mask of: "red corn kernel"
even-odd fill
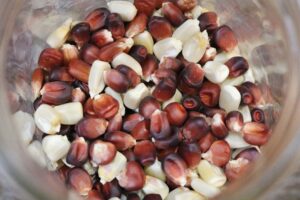
[[[248,61],[243,57],[234,57],[230,59],[224,64],[229,68],[230,74],[229,72],[229,77],[233,78],[236,77],[240,76],[244,74],[248,71],[249,67]]]
[[[205,81],[202,86],[199,92],[199,94],[200,100],[202,104],[208,107],[214,107],[218,105],[220,96],[221,89],[219,85],[217,84],[212,83],[208,81]]]
[[[124,37],[126,32],[124,23],[121,18],[117,13],[113,13],[109,15],[107,19],[107,26],[109,31],[111,32],[114,39],[119,39]]]
[[[120,65],[115,68],[117,70],[126,76],[130,83],[130,87],[132,88],[136,87],[140,82],[141,84],[141,79],[139,75],[132,69],[125,65]]]
[[[190,87],[190,86],[186,84],[184,80],[179,76],[178,79],[178,89],[183,93],[187,95],[198,95],[199,91],[199,89]]]
[[[84,104],[85,100],[86,102],[86,97],[87,97],[85,93],[79,88],[74,88],[72,91],[72,102],[79,102],[83,104]]]
[[[156,158],[156,150],[154,145],[151,141],[147,140],[139,142],[138,142],[134,148],[134,154],[138,162],[139,161],[144,167],[149,166],[153,164],[155,162]]]
[[[144,31],[146,28],[148,19],[147,15],[143,14],[144,13],[139,13],[129,24],[127,28],[126,35],[126,37],[131,38],[139,34],[140,33],[144,32]]]
[[[129,89],[130,83],[130,82],[126,76],[117,70],[113,69],[111,69],[109,70],[104,72],[104,81],[107,86],[111,88],[118,93],[124,93]]]
[[[254,122],[265,123],[265,115],[263,110],[258,108],[254,108],[251,112],[252,120]]]
[[[162,162],[165,158],[166,157],[169,155],[177,152],[177,147],[170,147],[170,148],[159,150],[157,150],[157,154],[158,160]]]
[[[164,139],[170,136],[171,132],[171,128],[168,120],[166,112],[160,111],[161,110],[157,110],[151,115],[150,124],[150,132],[152,136],[156,139]]]
[[[148,52],[146,48],[144,46],[140,45],[136,45],[132,47],[129,53],[134,59],[140,63],[142,63],[146,58],[148,54]]]
[[[234,158],[237,159],[242,158],[248,160],[249,162],[253,162],[257,160],[259,158],[260,154],[256,148],[254,147],[250,148],[249,148],[242,151]]]
[[[108,125],[108,123],[106,120],[98,118],[83,118],[76,126],[76,131],[79,136],[88,139],[95,139],[99,137],[105,133]]]
[[[229,113],[228,113],[225,120],[227,128],[231,131],[236,132],[240,132],[242,130],[244,123],[243,115],[238,111],[233,111]]]
[[[107,119],[110,119],[116,115],[119,109],[119,105],[118,101],[111,96],[107,94],[101,94],[94,99],[93,103],[93,107],[95,112],[99,117]]]
[[[169,69],[174,71],[175,72],[179,72],[182,68],[182,64],[180,60],[175,58],[169,57],[163,57],[160,62],[159,67],[161,69]]]
[[[224,51],[229,52],[233,50],[234,50],[238,43],[237,39],[232,29],[229,27],[225,25],[218,27],[214,32],[212,40],[212,43],[218,48]]]
[[[218,17],[216,13],[214,12],[205,12],[200,15],[198,19],[200,23],[200,28],[201,32],[205,31],[206,30],[210,31],[215,30],[218,26]]]
[[[145,119],[145,120],[142,121],[137,124],[132,131],[131,134],[136,140],[146,140],[150,139],[151,136],[150,131],[150,121]]]
[[[208,117],[212,117],[211,118],[216,114],[218,113],[225,117],[226,115],[226,111],[222,109],[214,108],[204,108],[201,110],[201,114],[202,113]]]
[[[170,124],[170,125],[175,126],[182,126],[186,120],[188,115],[188,114],[185,108],[180,104],[176,102],[169,104],[164,110],[167,114],[168,120]]]
[[[73,82],[74,80],[74,78],[69,74],[68,69],[67,67],[58,67],[60,68],[55,68],[51,73],[49,79],[50,77],[50,81],[56,81]]]
[[[112,43],[114,40],[112,36],[111,32],[106,29],[104,29],[99,31],[98,31],[93,34],[91,38],[91,40],[97,47],[101,48],[106,45]]]
[[[270,136],[270,132],[268,128],[265,124],[256,122],[248,122],[250,123],[245,123],[245,124],[242,131],[243,135],[243,137],[247,143],[254,145],[260,146],[266,144]]]
[[[98,166],[100,165],[104,165],[108,164],[113,161],[113,160],[115,157],[117,152],[116,148],[113,144],[109,142],[105,142],[100,140],[95,140],[90,146],[89,151],[89,155],[92,163]]]
[[[149,77],[150,79],[150,75],[152,75],[158,68],[158,64],[159,64],[157,59],[154,55],[148,54],[146,58],[142,64],[141,64],[143,72],[143,76],[148,79]]]
[[[223,115],[217,113],[217,114],[214,115],[212,119],[211,127],[212,133],[215,137],[219,139],[223,139],[228,136],[229,131],[228,130],[225,124],[224,120],[224,116],[221,116]]]
[[[95,31],[104,27],[106,23],[106,21],[110,13],[110,11],[106,8],[101,8],[97,9],[88,14],[88,15],[85,19],[86,22],[89,23],[91,30],[91,31]]]
[[[90,117],[96,117],[96,114],[93,107],[93,99],[90,98],[85,102],[84,107],[84,112],[85,116]]]
[[[207,160],[215,165],[220,167],[224,167],[229,161],[231,156],[231,149],[229,145],[226,141],[222,140],[217,140],[219,141],[215,141],[211,146],[208,152],[207,152],[203,155],[202,153],[203,158]]]
[[[71,101],[72,95],[72,87],[68,84],[64,82],[58,81],[54,82],[52,82],[46,83],[43,87],[41,91],[42,99],[43,102],[49,104],[54,105],[58,105],[66,103],[70,101]]]
[[[151,16],[154,11],[156,7],[156,1],[142,0],[134,0],[134,4],[136,7],[139,13],[143,13],[147,15],[147,16]]]
[[[201,67],[200,65],[193,63],[184,68],[180,74],[180,76],[187,85],[194,88],[198,88],[201,87],[202,84],[204,79],[204,71]]]
[[[71,29],[70,34],[72,39],[77,45],[80,48],[90,40],[90,27],[89,23],[83,22],[77,24]]]
[[[189,144],[183,143],[179,146],[178,151],[178,153],[184,160],[188,166],[189,168],[194,169],[197,167],[201,160],[201,151],[199,146],[198,143],[191,143]]]
[[[123,126],[123,130],[127,132],[131,132],[138,123],[144,120],[144,117],[138,113],[134,113],[134,114],[127,115],[124,120]]]
[[[205,136],[209,131],[209,127],[207,123],[204,118],[200,117],[194,117],[196,118],[189,119],[184,125],[182,133],[185,141],[189,143],[195,142],[199,140]]]
[[[80,55],[84,62],[85,62],[91,65],[95,62],[94,61],[98,60],[98,55],[99,57],[100,49],[96,46],[91,44],[87,44],[85,45],[81,48]]]
[[[80,194],[80,195],[85,196],[89,193],[90,190],[92,190],[92,181],[90,176],[85,170],[78,168],[72,168],[68,173],[67,183],[68,185],[69,186]]]
[[[165,17],[176,27],[180,26],[186,19],[186,18],[183,13],[174,3],[170,2],[165,2],[167,3],[163,3],[162,8],[162,12]]]
[[[44,50],[43,50],[40,55],[38,62],[39,67],[43,68],[44,70],[49,71],[53,70],[55,68],[60,67],[63,65],[64,61],[64,56],[62,52],[60,50],[52,48],[48,48]]]
[[[207,152],[216,139],[211,133],[208,133],[207,135],[202,138],[198,141],[198,144],[200,148],[201,152],[205,152],[203,153]]]
[[[108,133],[116,131],[120,131],[122,129],[122,125],[123,121],[121,113],[117,113],[112,119],[110,119],[107,129],[107,131]]]
[[[85,139],[81,137],[76,139],[72,142],[72,143],[66,158],[67,163],[75,166],[78,167],[82,166],[88,159],[88,143],[84,140]]]
[[[104,135],[105,140],[110,142],[114,144],[119,151],[124,151],[131,148],[136,145],[136,141],[130,134],[120,131],[116,131],[114,132],[108,133]]]
[[[148,29],[153,38],[157,41],[167,38],[172,36],[173,32],[173,30],[172,26],[169,21],[162,17],[152,16],[148,24]]]
[[[75,60],[70,61],[68,70],[69,74],[70,74],[75,78],[85,83],[89,82],[88,81],[90,70],[90,65],[89,65],[81,60],[77,59],[73,59]]]
[[[196,8],[196,6],[198,2],[197,0],[177,0],[176,3],[177,6],[184,12],[192,10],[195,6]]]
[[[44,83],[45,76],[44,74],[44,70],[41,68],[36,68],[33,72],[31,78],[31,83],[32,91],[34,95],[35,99],[36,98],[39,96],[40,92],[40,90],[41,90]]]
[[[227,178],[230,182],[234,181],[241,177],[247,170],[249,166],[249,161],[245,159],[241,158],[239,159],[230,161],[226,166],[225,169],[225,174]]]
[[[150,119],[152,114],[155,110],[160,109],[161,107],[160,103],[154,98],[150,96],[146,97],[141,101],[141,102],[139,106],[139,113],[143,116],[144,116],[145,119]]]
[[[176,148],[182,140],[181,131],[181,130],[177,128],[173,128],[172,133],[172,135],[167,138],[159,140],[155,140],[155,142],[154,143],[156,148],[162,150],[166,150],[170,148]]]
[[[103,196],[106,198],[104,199],[109,199],[115,197],[121,197],[122,191],[119,185],[117,180],[115,178],[113,181],[106,183],[102,186],[102,190]]]
[[[162,200],[162,199],[161,195],[157,194],[147,194],[144,198],[143,200]]]
[[[128,163],[130,161],[136,161],[136,158],[134,153],[132,149],[129,149],[125,151],[120,152],[127,158]]]
[[[87,196],[88,200],[105,200],[101,193],[97,190],[93,189],[95,190],[91,190],[88,194],[88,198]]]
[[[152,76],[152,79],[155,84],[157,85],[162,81],[167,78],[173,80],[171,81],[176,82],[177,80],[176,73],[173,71],[169,69],[160,68],[159,70],[158,68]]]
[[[176,91],[176,84],[173,80],[169,78],[166,78],[161,81],[160,82],[155,88],[152,93],[153,97],[154,97],[158,100],[162,102],[166,101],[172,98],[174,95]]]
[[[191,111],[197,111],[199,110],[201,105],[200,104],[199,99],[195,96],[185,96],[184,98],[183,96],[182,103],[182,104],[186,110]]]

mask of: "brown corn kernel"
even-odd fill
[[[85,22],[82,22],[77,24],[71,29],[70,34],[72,39],[77,45],[80,48],[90,40],[90,26],[89,24]]]
[[[206,155],[204,156],[202,155],[205,159],[209,161],[215,165],[220,167],[224,167],[229,161],[231,156],[231,149],[229,145],[226,141],[222,140],[217,140],[219,141],[215,141],[211,146],[208,152],[204,154]]]
[[[230,161],[226,166],[225,169],[225,174],[228,180],[229,181],[231,182],[236,180],[242,176],[247,170],[250,164],[248,160],[241,158],[239,159]]]
[[[93,99],[90,98],[85,102],[84,107],[84,114],[89,117],[96,117],[96,114],[93,107]]]
[[[44,50],[43,50],[40,55],[38,62],[39,67],[40,67],[47,71],[51,71],[55,68],[57,67],[61,67],[63,65],[64,61],[64,56],[62,52],[60,50],[52,48],[48,48]]]
[[[265,115],[263,110],[258,108],[254,108],[251,112],[252,120],[254,122],[265,123]]]
[[[160,140],[155,140],[154,144],[157,149],[164,150],[171,148],[177,148],[182,139],[180,129],[176,128],[173,128],[172,132],[173,132],[170,137]]]
[[[105,140],[110,142],[114,144],[116,147],[118,151],[124,151],[131,148],[136,145],[136,141],[130,134],[120,131],[116,131],[114,132],[108,133],[104,135]]]
[[[115,116],[117,113],[119,109],[119,103],[116,99],[111,96],[107,94],[100,94],[94,99],[93,103],[93,107],[95,112],[98,116],[102,118],[109,119]]]
[[[72,165],[78,167],[82,166],[88,159],[88,143],[82,137],[78,137],[80,138],[75,139],[72,143],[66,158],[67,163]]]
[[[154,97],[159,101],[163,102],[168,100],[172,98],[174,95],[176,91],[176,84],[173,80],[169,78],[166,78],[159,82],[159,83],[155,88],[152,93],[153,97]]]
[[[186,19],[186,18],[183,13],[174,3],[170,2],[164,2],[162,6],[162,12],[165,17],[170,21],[173,26],[177,27],[181,25]]]
[[[188,114],[185,108],[180,104],[176,102],[169,104],[164,110],[167,114],[168,120],[170,124],[170,125],[174,126],[178,126],[179,127],[183,125],[187,118]]]
[[[162,199],[161,195],[157,194],[147,194],[144,198],[143,200],[162,200]]]
[[[177,147],[169,147],[171,148],[161,149],[163,150],[158,150],[157,154],[158,160],[162,162],[168,155],[172,154],[177,152]]]
[[[72,168],[68,173],[67,183],[68,185],[69,186],[80,194],[80,195],[85,196],[89,193],[90,190],[92,190],[92,181],[90,176],[85,170],[78,168]]]
[[[208,117],[212,117],[211,118],[216,114],[218,113],[225,117],[226,115],[226,111],[222,109],[214,108],[210,108],[204,107],[201,111],[202,113]]]
[[[165,79],[169,78],[170,79],[174,82],[176,82],[177,79],[176,74],[175,72],[169,69],[168,69],[160,68],[162,69],[157,69],[153,75],[152,74],[152,79],[154,83],[158,85],[159,83]]]
[[[249,67],[248,61],[243,57],[237,56],[239,57],[233,57],[226,62],[225,65],[229,68],[230,74],[229,72],[229,77],[232,78],[238,77],[244,74],[248,71]]]
[[[108,123],[106,120],[98,118],[83,118],[76,126],[76,131],[79,136],[88,139],[95,139],[99,137],[105,133],[108,125]]]
[[[167,38],[172,36],[173,32],[173,30],[172,26],[169,21],[162,17],[152,16],[148,24],[148,29],[153,38],[157,41]]]
[[[169,179],[174,183],[179,186],[184,186],[187,182],[187,165],[183,159],[177,154],[174,153],[169,155],[163,160],[163,164],[162,162],[163,169],[168,179]]]
[[[132,131],[131,134],[136,140],[146,140],[150,139],[150,121],[145,119],[145,120],[142,121],[137,124]]]
[[[256,148],[254,147],[250,148],[249,148],[242,151],[234,158],[237,159],[242,158],[248,160],[249,162],[253,162],[257,160],[259,158],[260,154]]]
[[[36,99],[40,94],[40,90],[41,90],[44,83],[45,76],[44,75],[44,70],[41,68],[37,68],[33,71],[31,79],[31,83],[32,91],[34,95],[34,99]]]
[[[143,13],[147,15],[147,16],[151,16],[154,11],[156,7],[156,1],[142,0],[134,0],[134,4],[136,7],[139,13]]]
[[[211,133],[208,133],[208,134],[198,141],[198,144],[202,153],[203,151],[204,153],[208,151],[211,146],[216,139]]]
[[[161,107],[160,103],[153,97],[149,96],[148,96],[144,98],[141,102],[139,106],[139,113],[146,119],[150,119],[152,114],[155,110],[160,109]]]
[[[129,53],[134,59],[140,63],[142,63],[146,58],[148,54],[148,52],[146,48],[144,46],[140,45],[136,45],[132,47]]]
[[[95,140],[90,146],[89,151],[89,155],[92,163],[98,166],[100,165],[104,165],[108,164],[113,161],[114,157],[115,159],[116,153],[117,151],[115,145],[109,142],[105,142],[100,140]]]
[[[90,65],[89,65],[81,60],[77,59],[73,59],[69,64],[68,72],[75,78],[85,83],[89,82],[88,81],[90,70]]]
[[[194,169],[197,167],[201,160],[201,151],[199,146],[198,143],[191,143],[189,144],[183,143],[179,146],[178,151],[178,153],[184,160],[188,166],[189,168]]]
[[[190,86],[186,84],[184,80],[179,76],[178,79],[178,89],[183,93],[187,95],[198,95],[199,89],[190,87]]]
[[[131,193],[126,196],[127,198],[127,200],[140,200],[140,198],[138,194],[134,193]]]
[[[188,86],[192,87],[197,88],[201,87],[202,84],[204,79],[204,71],[201,67],[200,65],[192,63],[193,64],[191,64],[184,68],[180,75],[181,77]]]
[[[160,65],[159,63],[159,68],[162,69],[169,69],[174,71],[175,72],[179,72],[182,68],[182,64],[180,60],[175,58],[169,57],[163,57],[161,60]]]
[[[244,140],[248,143],[254,145],[260,146],[266,144],[270,136],[270,132],[268,128],[265,124],[256,122],[250,122],[245,124],[242,131]]]
[[[207,123],[204,118],[200,117],[194,117],[196,118],[189,119],[184,125],[182,133],[185,141],[189,143],[195,142],[199,140],[205,136],[209,131],[209,127]]]
[[[100,48],[101,48],[106,45],[112,43],[114,40],[112,36],[111,32],[106,29],[105,29],[98,31],[93,34],[91,38],[91,40],[94,44]]]
[[[109,199],[115,197],[121,197],[122,191],[119,185],[117,180],[115,179],[112,181],[104,184],[101,189],[102,189],[102,192],[105,198],[105,199]]]
[[[127,77],[123,74],[117,70],[113,69],[109,70],[104,72],[104,81],[107,86],[111,88],[118,93],[124,93],[129,89],[130,83]]]
[[[217,84],[212,83],[208,81],[205,81],[200,89],[199,94],[200,100],[202,104],[208,107],[214,107],[218,105],[220,96],[221,89],[219,85]]]
[[[100,52],[100,49],[96,46],[91,44],[87,44],[83,46],[80,52],[80,55],[84,62],[85,62],[91,65],[95,62],[94,61],[98,60],[98,56]]]
[[[55,68],[50,74],[50,81],[56,81],[73,82],[74,80],[74,78],[69,74],[68,69],[67,67],[58,67],[60,68]]]
[[[127,77],[130,83],[130,87],[133,88],[134,88],[139,84],[141,83],[141,79],[139,75],[132,69],[129,67],[125,65],[120,65],[115,68],[117,70],[123,74]]]
[[[242,99],[242,103],[246,105],[255,105],[259,104],[262,100],[262,93],[260,89],[256,84],[250,82],[246,82],[241,85],[237,87],[240,93],[241,93]]]
[[[217,28],[218,26],[218,17],[216,13],[211,11],[210,12],[206,12],[201,14],[198,19],[200,23],[200,28],[201,32],[205,31],[206,30],[211,31]]]
[[[91,30],[91,31],[95,31],[104,27],[106,23],[106,21],[110,13],[110,11],[106,8],[100,8],[95,10],[90,13],[89,14],[85,19],[86,22],[89,23]]]
[[[143,76],[146,78],[149,78],[158,68],[158,61],[156,57],[154,55],[148,54],[146,58],[142,64],[141,64],[143,72]]]
[[[120,186],[126,190],[127,191],[135,191],[139,190],[143,188],[145,183],[145,174],[142,167],[138,163],[134,161],[131,161],[126,164],[126,167],[119,176],[118,178]]]
[[[72,91],[72,97],[71,101],[74,102],[81,102],[83,105],[86,99],[86,94],[79,88],[74,88]]]
[[[212,133],[215,137],[219,139],[223,139],[228,136],[229,132],[226,126],[224,121],[224,117],[220,114],[218,113],[214,115],[212,119],[211,128]]]
[[[70,101],[72,97],[72,87],[68,84],[64,82],[58,81],[54,82],[52,82],[46,83],[43,87],[41,91],[42,99],[43,102],[49,104],[54,105],[58,105],[66,103]]]
[[[113,13],[108,16],[107,23],[108,30],[111,32],[114,39],[119,39],[124,37],[126,32],[124,23],[121,18],[117,13]]]
[[[144,13],[139,13],[129,24],[127,28],[126,35],[126,37],[132,38],[140,33],[144,32],[144,31],[146,28],[148,19],[147,15],[143,14]]]
[[[182,104],[186,110],[191,111],[197,111],[199,110],[201,105],[200,104],[199,99],[195,96],[185,96],[184,98],[183,96],[182,103]]]
[[[238,111],[233,111],[229,113],[228,113],[225,120],[227,128],[231,131],[236,132],[240,132],[242,130],[244,123],[243,115]]]
[[[138,142],[134,148],[134,153],[136,158],[144,167],[152,165],[155,162],[156,158],[156,150],[154,145],[151,141],[147,140],[143,140],[145,141]]]
[[[131,132],[136,125],[140,122],[144,120],[144,117],[138,113],[134,113],[134,114],[127,115],[124,120],[123,126],[123,130],[127,132]]]
[[[155,139],[164,139],[170,136],[171,132],[171,128],[168,120],[166,112],[160,111],[161,110],[156,110],[156,112],[155,110],[151,116],[150,126],[150,130],[151,134]]]
[[[101,193],[97,190],[94,189],[92,190],[88,193],[88,195],[87,199],[90,200],[104,200],[104,198]]]
[[[125,151],[120,152],[127,158],[128,163],[130,161],[136,161],[136,159],[134,153],[132,149],[129,149]]]
[[[162,3],[166,0],[155,0],[156,9],[158,9],[162,7]]]
[[[119,54],[127,50],[131,47],[131,44],[128,43],[128,39],[120,39],[116,41],[105,46],[101,48],[98,57],[99,59],[106,62],[112,62],[113,58]]]
[[[62,46],[61,50],[64,56],[64,63],[67,64],[72,60],[74,59],[78,59],[79,57],[79,52],[76,46],[74,45],[68,44],[66,44]]]
[[[122,123],[123,121],[121,113],[117,113],[111,120],[110,118],[109,124],[107,128],[107,131],[108,133],[116,131],[120,131],[122,128]]]
[[[197,2],[198,4],[197,0],[177,0],[176,3],[177,6],[184,12],[192,10],[195,6],[196,8]]]
[[[229,52],[233,50],[234,50],[238,43],[237,39],[232,29],[229,27],[225,25],[224,25],[222,26],[221,26],[215,30],[213,35],[212,42],[216,47],[224,51]]]

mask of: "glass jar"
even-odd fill
[[[263,89],[266,102],[265,108],[268,114],[269,123],[276,121],[276,125],[273,128],[271,141],[263,149],[263,155],[251,171],[238,181],[231,185],[217,198],[222,200],[259,199],[265,194],[272,191],[273,184],[291,172],[296,166],[300,138],[298,117],[300,116],[299,102],[300,68],[299,63],[300,55],[300,25],[298,21],[300,17],[300,5],[294,0],[201,0],[200,4],[209,9],[216,10],[220,17],[221,23],[225,23],[231,26],[239,37],[239,47],[242,55],[248,58],[253,68],[255,77]],[[68,192],[63,185],[56,180],[54,176],[37,166],[26,153],[17,133],[16,127],[12,121],[11,112],[20,109],[27,112],[32,113],[30,81],[31,72],[36,66],[38,55],[42,49],[46,47],[45,39],[51,31],[70,16],[75,20],[82,19],[84,14],[93,9],[105,5],[106,1],[102,0],[2,0],[0,10],[1,15],[0,22],[0,108],[1,112],[0,131],[0,162],[4,169],[7,176],[11,178],[16,186],[16,191],[23,200],[44,199],[42,200],[74,199],[73,195]],[[17,98],[11,94],[18,94]]]

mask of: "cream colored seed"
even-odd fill
[[[73,19],[69,18],[59,27],[56,30],[50,34],[46,41],[52,48],[60,48],[66,41],[68,37],[70,30],[71,30],[72,20]]]
[[[36,125],[35,127],[35,122],[32,116],[28,113],[21,111],[17,111],[13,116],[13,120],[16,126],[18,132],[23,143],[23,144],[27,145],[32,141],[35,131]]]
[[[168,195],[165,200],[173,200],[178,196],[176,195],[186,191],[189,191],[189,189],[185,187],[179,187],[171,191]]]
[[[68,44],[64,44],[61,49],[64,56],[65,63],[69,63],[71,60],[76,59],[79,57],[79,52],[76,46],[74,45]]]
[[[191,185],[191,186],[195,191],[208,198],[212,198],[219,194],[220,193],[220,189],[209,184],[208,184],[201,179],[200,178],[196,178],[192,180]]]
[[[166,181],[166,176],[163,170],[162,169],[162,163],[157,159],[153,164],[145,168],[145,173],[150,176],[152,176],[159,179],[163,181]]]
[[[251,145],[249,144],[245,141],[240,133],[238,133],[230,132],[228,136],[225,139],[228,143],[232,149],[238,149],[248,147]]]
[[[219,106],[225,110],[226,112],[230,112],[233,111],[238,110],[239,107],[241,102],[241,95],[239,91],[238,91],[236,87],[227,85],[227,86],[222,87],[221,90],[219,104]]]
[[[42,141],[42,145],[43,149],[47,156],[52,162],[56,162],[66,156],[70,148],[70,142],[69,142],[67,137],[66,136],[58,135],[48,135],[50,136],[46,136]]]
[[[196,19],[200,18],[199,17],[202,13],[203,8],[201,6],[197,5],[196,7],[192,9],[191,13],[193,18]]]
[[[111,13],[115,13],[119,14],[123,21],[124,21],[128,22],[133,20],[137,13],[137,10],[135,6],[131,2],[127,1],[111,1],[107,3],[108,7],[111,12]]]
[[[233,51],[229,52],[222,52],[218,54],[217,55],[214,60],[215,61],[219,61],[217,62],[224,63],[226,62],[231,58],[236,56],[240,56],[240,52],[239,48],[235,48]]]
[[[157,178],[150,176],[146,176],[146,180],[145,184],[143,188],[143,192],[146,194],[159,194],[163,200],[164,199],[165,199],[169,193],[169,188],[166,184],[166,183]]]
[[[115,68],[120,65],[125,65],[129,67],[135,71],[139,76],[142,76],[143,74],[141,65],[132,57],[129,55],[125,53],[121,53],[114,58],[112,62],[112,66]]]
[[[71,102],[73,103],[69,103],[61,105],[54,107],[55,111],[59,114],[61,124],[68,125],[74,125],[78,123],[83,117],[83,107],[81,103],[79,102]]]
[[[39,106],[35,113],[34,114],[34,118],[36,126],[43,132],[47,134],[54,134],[60,131],[61,124],[60,121],[60,116],[55,109],[51,106],[44,104],[40,106]]]
[[[229,75],[229,70],[227,66],[219,62],[215,61],[208,61],[203,67],[203,69],[205,73],[205,77],[210,81],[217,84],[221,83],[226,80],[226,79]]]
[[[141,83],[134,88],[129,90],[124,94],[123,99],[124,103],[126,107],[133,110],[137,109],[140,103],[146,96],[150,95],[150,91],[149,90],[144,83]]]
[[[177,39],[181,41],[183,44],[195,35],[195,34],[200,32],[199,21],[196,19],[189,19],[186,21],[180,26],[175,30],[172,37]]]
[[[177,57],[180,52],[182,51],[183,45],[181,41],[175,38],[170,37],[159,41],[154,45],[153,50],[156,57],[160,60],[164,57]]]
[[[222,82],[221,85],[222,86],[230,85],[233,86],[237,86],[241,85],[244,81],[245,80],[244,76],[238,76],[240,77],[233,78],[229,78]]]
[[[134,40],[134,44],[136,45],[140,45],[144,46],[147,50],[149,54],[153,54],[153,49],[154,43],[153,39],[151,35],[148,31],[145,31],[137,35],[133,38]]]

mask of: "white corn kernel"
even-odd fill
[[[212,198],[219,194],[220,193],[220,189],[209,184],[208,184],[201,179],[200,178],[196,178],[192,180],[191,185],[191,186],[195,191],[208,198]]]
[[[60,131],[61,124],[60,121],[60,117],[59,115],[53,107],[45,104],[41,105],[41,107],[40,105],[34,114],[34,118],[36,126],[43,132],[47,134],[54,134]]]
[[[137,109],[140,103],[146,96],[150,95],[150,91],[149,90],[144,83],[141,83],[134,88],[129,90],[124,94],[123,99],[124,103],[126,107],[133,110]]]
[[[255,83],[256,82],[255,79],[252,68],[249,68],[245,74],[244,73],[244,77],[245,81],[244,79],[245,82],[250,82]]]
[[[125,114],[125,108],[122,97],[119,93],[115,92],[114,90],[109,87],[108,86],[105,90],[105,93],[111,96],[116,99],[119,103],[119,111],[123,117]]]
[[[230,132],[228,136],[225,139],[232,149],[238,149],[248,147],[251,145],[249,144],[245,141],[240,133],[238,133]]]
[[[125,53],[121,53],[114,58],[112,62],[112,66],[115,68],[120,65],[125,65],[129,67],[135,71],[139,76],[142,76],[143,74],[141,65],[132,57],[129,55]]]
[[[170,104],[174,102],[176,102],[180,103],[182,99],[182,95],[181,93],[177,88],[176,91],[173,97],[167,101],[163,102],[163,106],[162,104],[163,109],[165,108]]]
[[[175,200],[175,199],[177,200],[177,194],[179,194],[186,191],[190,191],[188,188],[184,187],[179,187],[171,191],[168,195],[165,200]],[[186,198],[185,200],[187,200]]]
[[[181,41],[183,44],[188,40],[193,37],[196,33],[200,32],[199,21],[196,19],[189,19],[186,21],[175,30],[172,37],[177,39]]]
[[[196,33],[196,34],[185,42],[183,48],[182,54],[185,59],[190,62],[198,63],[204,55],[208,46],[209,46],[209,41],[208,36],[206,31],[202,33],[200,32]]]
[[[240,111],[243,116],[244,123],[251,122],[252,120],[251,112],[249,106],[241,106],[239,109],[239,113]]]
[[[219,106],[225,110],[227,112],[229,112],[238,110],[239,106],[241,102],[241,95],[239,91],[238,91],[236,87],[227,85],[227,86],[222,87],[221,90],[219,104]]]
[[[198,19],[202,13],[203,8],[200,6],[198,5],[192,9],[191,12],[193,19]]]
[[[70,148],[70,143],[68,140],[67,136],[57,135],[50,135],[43,138],[42,143],[42,145],[43,149],[50,161],[55,162],[65,157],[67,154]]]
[[[136,45],[140,45],[144,46],[147,50],[149,54],[153,54],[153,49],[154,43],[153,39],[151,35],[148,31],[145,31],[137,35],[133,38],[134,40],[134,44]]]
[[[222,169],[212,164],[205,160],[202,160],[197,167],[197,170],[202,179],[207,183],[216,187],[223,187],[227,180],[226,176],[222,170]]]
[[[41,142],[37,141],[33,141],[27,148],[28,152],[33,160],[43,168],[47,166],[47,159],[45,154],[43,150]]]
[[[145,168],[145,173],[150,176],[152,176],[159,179],[163,181],[166,181],[166,176],[162,168],[162,164],[157,158],[155,162],[151,165]]]
[[[89,175],[93,175],[97,172],[97,168],[93,167],[91,163],[88,161],[83,165],[83,169],[87,171]]]
[[[215,59],[213,60],[216,61],[223,63],[227,62],[230,58],[237,56],[240,56],[240,51],[238,47],[236,48],[232,51],[228,52],[222,52],[216,55]]]
[[[232,86],[237,86],[241,85],[244,81],[245,80],[244,76],[238,76],[240,77],[232,78],[228,78],[224,81],[221,83],[221,86],[231,85]]]
[[[164,57],[177,57],[180,52],[181,52],[183,47],[183,43],[179,40],[175,38],[170,37],[159,41],[154,45],[153,50],[156,57],[160,60]]]
[[[210,81],[217,84],[222,83],[229,75],[229,70],[227,66],[219,62],[215,61],[209,61],[204,65],[203,69],[205,73],[205,77]]]
[[[59,27],[56,30],[50,34],[46,41],[52,48],[60,48],[66,41],[68,37],[70,30],[71,30],[72,20],[73,19],[69,18]]]
[[[154,10],[153,16],[162,17],[163,17],[162,10],[161,8],[159,9],[155,11]]]
[[[107,3],[109,9],[111,13],[115,13],[119,14],[123,21],[124,21],[128,22],[133,20],[137,13],[137,10],[135,6],[131,2],[127,1],[111,1]]]
[[[104,71],[111,69],[111,67],[109,63],[97,60],[92,64],[92,65],[89,76],[88,84],[89,88],[89,92],[92,99],[93,98],[97,95],[101,93],[105,87],[103,76]]]
[[[83,117],[83,107],[81,103],[79,102],[70,102],[72,103],[67,103],[62,105],[56,106],[54,107],[55,111],[59,114],[61,124],[68,125],[74,125],[78,123]]]
[[[143,188],[143,192],[146,194],[159,194],[163,200],[164,199],[165,199],[169,193],[169,188],[166,183],[157,178],[150,176],[146,176],[146,180],[145,184]]]
[[[190,190],[185,191],[177,192],[175,197],[174,200],[205,200],[206,198],[201,195],[197,192]]]
[[[118,151],[113,161],[110,163],[106,165],[100,165],[98,169],[98,174],[100,178],[100,182],[103,184],[110,182],[114,179],[119,175],[120,175],[123,169],[125,168],[127,160],[125,156],[119,152]]]
[[[23,144],[27,145],[32,141],[35,131],[35,122],[32,116],[28,113],[21,111],[17,111],[13,116],[14,123],[16,124],[17,130],[23,143]]]

